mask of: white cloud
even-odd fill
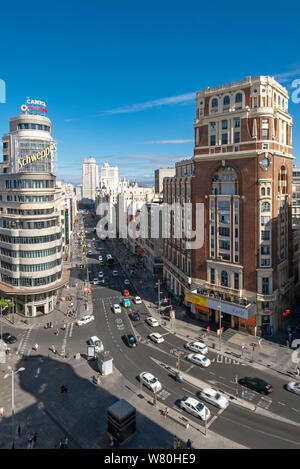
[[[288,72],[281,73],[277,74],[275,74],[275,78],[280,82],[283,83],[288,82],[293,78],[300,77],[300,66],[297,66],[296,68]]]
[[[134,104],[109,110],[103,111],[104,114],[115,114],[128,113],[139,112],[148,109],[165,105],[184,104],[194,101],[196,96],[196,92],[193,92],[180,95],[163,98],[158,99],[142,103]]]

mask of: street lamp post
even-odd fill
[[[222,332],[221,334],[222,322],[221,305],[221,300],[219,300],[219,342],[220,352],[221,350],[221,338]]]
[[[14,441],[15,437],[14,424],[14,375],[18,373],[25,370],[25,368],[23,367],[19,368],[17,371],[13,371],[11,366],[8,366],[9,373],[5,374],[4,379],[8,378],[11,374],[12,382],[12,393],[11,397],[12,403],[12,449],[14,449]]]

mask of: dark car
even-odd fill
[[[123,336],[123,338],[125,343],[128,347],[133,348],[137,346],[137,342],[135,336],[131,334],[127,334]]]
[[[246,377],[239,380],[239,383],[243,386],[247,387],[256,391],[257,392],[267,394],[272,393],[273,389],[271,385],[265,381],[259,378],[256,378]]]
[[[13,335],[9,333],[3,333],[2,336],[3,341],[8,344],[12,344],[16,342],[17,340],[17,338]]]
[[[129,314],[129,318],[133,321],[138,321],[140,320],[140,316],[138,312],[133,312]]]

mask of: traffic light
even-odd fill
[[[292,312],[288,309],[286,310],[285,311],[283,314],[284,317],[286,317]]]

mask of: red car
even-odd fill
[[[123,296],[127,296],[126,297],[130,296],[130,295],[128,290],[123,290]]]

